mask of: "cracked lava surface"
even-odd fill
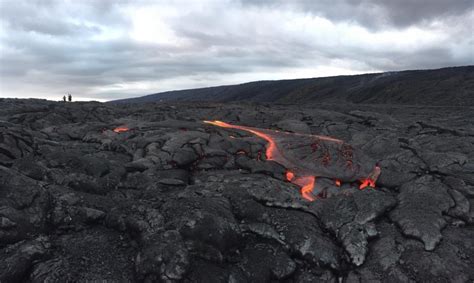
[[[157,282],[472,282],[474,278],[474,212],[474,136],[472,108],[329,104],[299,105],[236,103],[156,103],[121,105],[94,103],[61,103],[38,100],[0,99],[0,282],[64,282],[68,281]]]

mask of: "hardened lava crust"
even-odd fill
[[[372,105],[350,104],[305,104],[170,102],[139,104],[107,104],[92,102],[63,103],[40,100],[0,99],[0,282],[66,282],[70,281],[151,282],[473,282],[474,273],[474,107]],[[219,122],[207,123],[202,121],[220,121],[242,128],[220,127]],[[276,140],[275,145],[261,134],[257,130]],[[279,147],[272,154],[271,146]]]

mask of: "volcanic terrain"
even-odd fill
[[[429,70],[414,70],[343,76],[300,79],[267,81],[258,81],[235,85],[231,85],[163,92],[144,96],[113,101],[117,103],[136,103],[170,101],[211,101],[228,102],[243,101],[293,103],[323,102],[328,103],[357,103],[409,105],[466,106],[474,106],[474,66],[451,67]]]
[[[474,276],[474,108],[469,106],[409,106],[339,103],[282,104],[249,102],[169,102],[138,104],[66,103],[41,100],[0,99],[0,282],[132,281],[165,282],[473,282]]]

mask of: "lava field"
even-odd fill
[[[474,107],[430,107],[347,104],[304,104],[177,102],[134,104],[108,104],[92,102],[63,103],[39,100],[0,99],[0,282],[65,282],[69,281],[154,282],[474,282]]]

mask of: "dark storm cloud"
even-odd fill
[[[370,3],[375,6],[379,6],[384,11],[387,16],[387,21],[398,26],[406,26],[415,24],[421,21],[428,21],[445,17],[457,16],[467,14],[470,10],[472,11],[474,3],[472,0],[458,0],[454,1],[436,0],[421,0],[381,1],[371,0]]]
[[[437,20],[447,17],[458,17],[471,12],[474,6],[474,1],[470,0],[457,0],[453,1],[441,0],[341,0],[337,1],[331,0],[298,0],[294,1],[276,0],[239,0],[245,5],[252,5],[272,7],[284,7],[297,9],[304,12],[307,12],[333,20],[338,21],[353,21],[369,28],[383,28],[388,26],[405,27],[427,21]]]
[[[32,93],[57,95],[65,91],[80,93],[85,97],[111,99],[171,89],[268,79],[406,69],[433,68],[474,63],[472,28],[474,14],[471,1],[377,1],[373,0],[341,1],[270,1],[218,0],[169,2],[161,1],[25,1],[1,0],[0,5],[0,96],[28,95]]]

